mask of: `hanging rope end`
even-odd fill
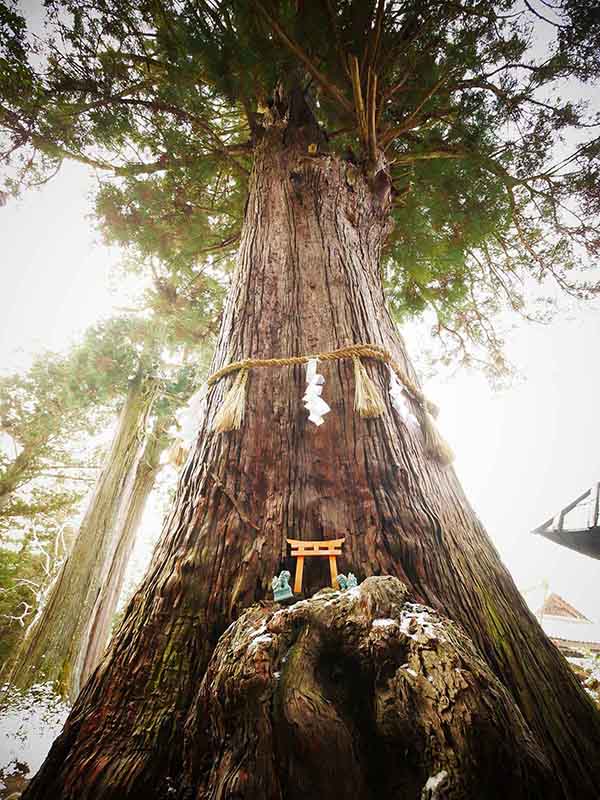
[[[248,368],[243,368],[239,370],[232,386],[225,396],[222,403],[215,416],[212,425],[212,430],[217,433],[221,433],[240,429],[245,414],[246,394],[246,388],[248,373]]]
[[[443,466],[448,466],[454,461],[454,453],[444,438],[439,431],[432,415],[428,410],[423,409],[422,420],[421,426],[425,445],[425,450],[428,456]]]
[[[354,356],[355,392],[355,399],[354,406],[355,410],[361,417],[368,418],[373,418],[382,416],[385,410],[385,405],[378,389],[374,382],[369,376],[360,358]]]

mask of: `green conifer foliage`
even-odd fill
[[[161,388],[153,409],[152,427],[161,433],[161,450],[167,447],[176,409],[186,402],[206,369],[202,346],[208,351],[208,342],[202,338],[196,308],[180,303],[165,309],[162,315],[147,312],[108,320],[91,327],[71,350],[64,355],[47,353],[37,358],[28,371],[0,378],[0,482],[0,629],[1,633],[0,666],[7,660],[43,601],[44,592],[68,552],[79,523],[77,518],[85,507],[83,503],[105,464],[105,448],[97,444],[95,436],[114,425],[133,377],[137,374],[159,377]]]
[[[492,322],[502,307],[528,314],[524,297],[531,285],[552,277],[566,293],[588,296],[598,289],[582,270],[598,256],[598,141],[595,115],[577,99],[583,85],[598,78],[598,25],[593,3],[523,4],[512,2],[331,2],[324,0],[229,0],[138,2],[51,0],[47,5],[50,31],[33,42],[14,4],[3,5],[0,83],[0,124],[7,193],[51,177],[66,157],[88,164],[103,177],[96,208],[109,239],[131,247],[145,263],[159,263],[179,292],[193,291],[210,327],[218,314],[229,256],[237,243],[253,149],[277,96],[277,85],[299,85],[311,96],[321,128],[316,155],[335,150],[375,178],[380,171],[390,172],[395,194],[395,227],[388,241],[385,274],[390,304],[399,319],[430,310],[455,355],[467,355],[470,342],[484,348],[501,368],[501,343]]]

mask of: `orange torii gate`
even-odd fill
[[[291,556],[297,558],[294,585],[294,593],[301,593],[303,576],[304,558],[317,556],[328,557],[330,569],[331,584],[334,589],[338,588],[336,581],[338,573],[337,570],[337,556],[341,555],[341,550],[345,537],[338,539],[319,541],[314,541],[286,539],[291,547]]]

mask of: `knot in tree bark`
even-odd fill
[[[187,719],[186,755],[187,797],[306,800],[310,798],[401,798],[420,800],[557,797],[551,769],[509,693],[490,671],[468,637],[456,625],[427,607],[411,602],[406,587],[395,577],[370,577],[356,588],[343,592],[328,589],[284,609],[274,604],[255,605],[232,624],[220,639]]]

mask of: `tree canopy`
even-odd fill
[[[600,30],[597,2],[479,2],[289,0],[136,0],[128,5],[111,0],[48,0],[46,27],[28,25],[13,3],[0,6],[0,122],[6,194],[49,179],[67,158],[87,164],[102,177],[95,208],[107,238],[130,249],[137,262],[154,271],[157,303],[192,304],[201,309],[207,330],[213,329],[241,225],[252,155],[281,88],[299,87],[310,97],[321,129],[315,153],[338,152],[377,181],[389,175],[394,191],[394,227],[388,240],[383,270],[390,306],[400,320],[428,309],[435,313],[435,332],[445,338],[451,354],[468,359],[472,344],[487,351],[494,369],[502,369],[502,348],[493,320],[504,306],[528,315],[527,290],[551,277],[566,293],[590,297],[599,287],[585,272],[598,257],[600,211],[598,118],[578,97],[581,86],[598,79]]]

